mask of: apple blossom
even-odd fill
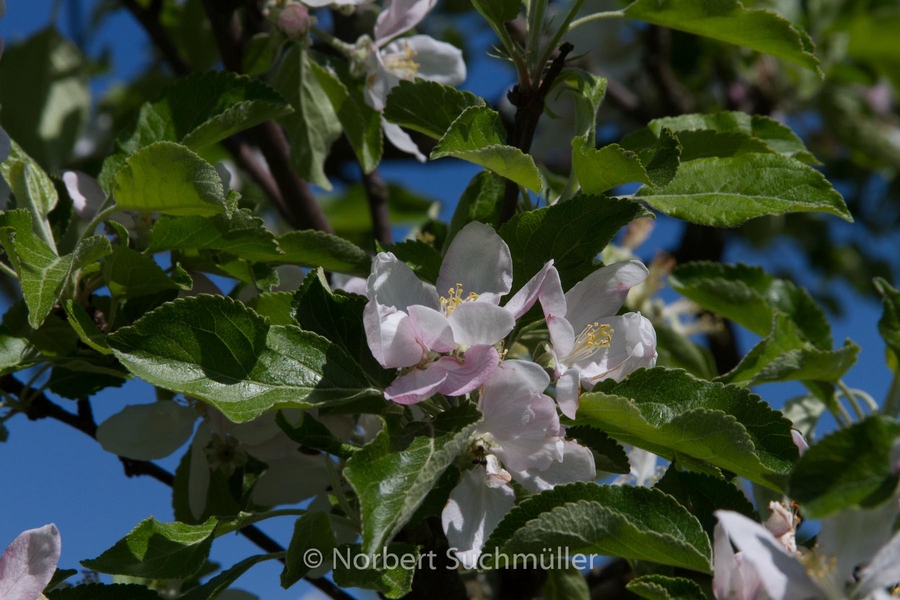
[[[408,266],[391,253],[379,253],[373,261],[372,272],[367,281],[368,302],[364,311],[364,325],[369,346],[376,360],[384,367],[406,369],[385,391],[386,398],[402,404],[413,404],[438,393],[451,396],[462,395],[479,387],[497,366],[500,358],[494,346],[513,330],[516,319],[527,311],[536,301],[543,277],[548,271],[549,265],[512,297],[504,308],[499,305],[500,299],[510,291],[512,282],[512,261],[508,246],[492,228],[479,222],[472,222],[464,227],[450,245],[441,267],[436,290],[420,281]]]
[[[53,523],[42,527],[25,531],[16,537],[0,557],[0,597],[4,600],[37,600],[54,575],[61,552],[61,541],[59,531]]]
[[[540,300],[549,330],[556,380],[557,400],[563,413],[570,418],[575,418],[581,385],[588,389],[599,381],[610,378],[619,381],[637,368],[654,366],[656,361],[656,335],[651,323],[639,313],[616,314],[623,304],[630,289],[647,278],[648,270],[641,262],[632,260],[609,265],[598,269],[564,294],[556,268],[549,269],[540,293]]]
[[[442,514],[442,524],[451,546],[459,559],[468,568],[473,568],[489,535],[514,504],[515,494],[509,483],[513,478],[528,491],[536,493],[563,483],[594,480],[596,473],[593,455],[589,449],[565,439],[552,399],[542,393],[551,381],[546,372],[534,362],[509,360],[503,362],[492,374],[483,387],[478,406],[485,417],[470,439],[470,452],[479,465],[464,474],[460,482],[452,492]]]

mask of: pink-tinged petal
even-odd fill
[[[478,345],[492,345],[498,343],[510,333],[516,325],[512,314],[500,307],[488,302],[475,302],[464,302],[454,309],[447,319],[452,329],[454,339],[457,344],[465,346]]]
[[[423,305],[437,310],[440,307],[436,292],[419,280],[408,266],[391,253],[381,252],[373,260],[371,273],[367,280],[367,295],[370,300],[375,299],[382,305],[404,311],[411,305]]]
[[[407,308],[410,318],[410,322],[416,338],[428,349],[440,353],[452,352],[457,347],[451,326],[446,317],[439,311],[420,305],[412,305]]]
[[[447,371],[437,363],[433,363],[424,369],[414,369],[407,373],[398,377],[385,391],[385,398],[404,405],[415,404],[430,397],[436,393],[447,377]]]
[[[426,355],[425,350],[416,338],[416,333],[409,316],[398,310],[380,305],[376,300],[369,300],[364,309],[364,326],[369,347],[375,359],[386,368],[404,368],[418,364]]]
[[[714,571],[712,584],[715,600],[756,600],[760,585],[759,577],[752,564],[744,563],[741,556],[735,554],[734,550],[722,525],[718,523],[714,529]]]
[[[465,81],[467,73],[462,51],[454,45],[436,40],[428,35],[413,35],[395,41],[385,47],[382,53],[383,59],[387,69],[391,71],[391,58],[395,57],[401,61],[407,60],[410,56],[417,66],[413,73],[406,69],[398,70],[394,72],[405,79],[415,77],[437,82],[448,86],[457,86]]]
[[[497,407],[501,407],[513,401],[523,402],[525,407],[530,403],[533,396],[543,393],[550,384],[550,378],[541,366],[531,361],[507,360],[502,362],[498,368],[486,382],[479,404],[482,411],[486,417]]]
[[[367,280],[360,277],[343,275],[344,274],[332,273],[331,289],[334,291],[340,290],[350,294],[367,295]]]
[[[251,494],[253,503],[264,506],[273,506],[298,503],[325,491],[331,483],[329,472],[325,460],[329,459],[323,455],[306,455],[295,451],[292,455],[267,462],[267,470],[257,479]]]
[[[515,494],[509,486],[490,487],[484,484],[486,473],[485,467],[479,466],[474,469],[464,473],[459,484],[451,492],[441,516],[443,529],[448,539],[450,548],[455,550],[456,556],[465,567],[471,569],[476,566],[485,542],[502,519],[513,508],[515,501]]]
[[[575,419],[579,405],[580,387],[580,372],[578,367],[572,367],[565,371],[559,378],[556,384],[556,392],[557,402],[562,413],[567,417],[571,419]]]
[[[736,512],[719,510],[715,514],[731,542],[741,551],[741,560],[745,569],[749,563],[755,569],[766,592],[772,600],[791,600],[801,598],[816,598],[821,596],[821,592],[809,577],[803,565],[782,546],[763,526]]]
[[[0,557],[0,597],[4,600],[37,600],[55,572],[61,551],[61,541],[59,531],[53,523],[42,527],[25,531],[15,538]]]
[[[571,353],[575,345],[576,333],[569,322],[564,317],[546,316],[546,322],[548,329],[552,346],[558,361],[564,361],[567,356]],[[570,365],[566,364],[558,364],[557,371]]]
[[[517,319],[526,313],[534,304],[538,299],[540,292],[548,273],[553,267],[553,260],[549,260],[537,274],[533,277],[514,295],[508,300],[504,307],[508,311]]]
[[[564,442],[562,436],[564,432],[560,425],[554,401],[546,395],[533,396],[527,411],[521,414],[518,422],[512,423],[501,429],[493,429],[489,431],[501,445],[493,451],[510,470],[521,471],[532,469],[544,470],[554,462],[563,460]]]
[[[424,163],[427,159],[409,135],[399,126],[388,122],[382,117],[382,127],[385,137],[398,149],[406,153],[413,155],[420,163]]]
[[[890,538],[893,531],[885,524],[894,522],[900,510],[896,501],[889,501],[874,509],[845,509],[835,515],[821,520],[820,532],[817,538],[817,550],[824,556],[836,558],[836,566],[833,574],[836,581],[845,584],[857,581],[854,576],[858,567],[866,566]]]
[[[437,292],[446,298],[449,290],[455,290],[458,284],[462,284],[463,296],[473,293],[480,295],[478,301],[499,305],[500,297],[510,292],[512,281],[512,261],[509,248],[492,227],[479,222],[472,222],[463,227],[451,243],[443,260],[437,283]]]
[[[599,269],[577,284],[566,293],[567,312],[566,317],[576,332],[580,332],[587,325],[604,317],[615,315],[623,304],[630,289],[645,280],[649,272],[641,262],[632,260],[612,264]]]
[[[470,347],[465,353],[462,365],[454,357],[442,357],[437,364],[447,372],[447,377],[438,390],[442,394],[449,396],[458,396],[469,392],[481,386],[497,368],[500,362],[500,358],[495,348],[483,345]]]
[[[599,381],[609,379],[620,381],[638,368],[649,368],[655,365],[657,360],[656,341],[656,334],[651,322],[639,313],[628,313],[621,316],[604,318],[603,323],[610,325],[613,330],[609,347],[600,349],[592,356],[578,364],[581,369],[583,383],[588,390]]]
[[[384,9],[376,21],[374,32],[376,44],[382,46],[391,39],[408,31],[422,21],[428,12],[432,10],[437,3],[437,0],[386,0]]]
[[[554,462],[545,470],[530,469],[523,471],[513,471],[512,475],[526,490],[536,493],[551,489],[557,485],[579,481],[590,482],[596,480],[596,468],[593,455],[590,449],[571,441],[564,441],[563,461],[559,462]]]
[[[798,449],[799,455],[802,456],[809,447],[809,446],[802,434],[796,429],[792,429],[791,432],[792,440],[795,445]]]
[[[545,317],[553,316],[558,317],[565,317],[567,313],[567,307],[565,294],[564,294],[558,272],[555,267],[551,266],[546,272],[544,281],[539,291],[539,298]]]
[[[509,483],[512,478],[509,472],[503,469],[497,457],[493,455],[487,455],[485,464],[486,474],[484,480],[485,485],[492,488],[500,487]]]
[[[859,583],[855,591],[854,597],[863,598],[877,590],[886,588],[897,584],[900,579],[900,533],[896,533],[891,539],[874,557],[870,563],[859,573]]]
[[[79,171],[65,171],[62,178],[73,204],[74,211],[80,218],[86,221],[93,219],[106,199],[106,195],[100,186],[97,180]]]

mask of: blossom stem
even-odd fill
[[[4,263],[0,262],[0,272],[5,274],[14,279],[18,280],[18,275],[12,268],[8,266]]]
[[[528,36],[526,48],[526,59],[534,57],[539,50],[541,37],[546,10],[547,0],[531,0],[528,4],[527,16],[528,20]]]
[[[591,22],[609,19],[622,18],[626,17],[624,11],[606,11],[592,14],[573,21],[568,27],[567,32],[570,32],[581,26]]]
[[[229,524],[225,524],[215,529],[215,537],[220,537],[226,534],[238,531],[248,526],[271,518],[275,518],[283,516],[302,516],[311,511],[304,509],[278,509],[265,512],[253,514],[235,523]],[[357,524],[346,518],[332,514],[328,516],[334,521],[338,521],[356,531],[359,529]]]
[[[358,512],[351,507],[342,488],[337,471],[333,463],[330,459],[326,459],[326,463],[330,478],[333,492],[334,492],[341,507],[349,518],[355,523],[360,523],[360,518]],[[353,527],[359,527],[355,525]]]
[[[846,398],[851,405],[855,413],[859,420],[863,420],[865,416],[854,394],[842,380],[838,380],[837,385],[841,391],[842,395]]]
[[[891,386],[882,409],[883,414],[896,418],[900,412],[900,370],[895,371]]]
[[[313,26],[309,29],[313,34],[321,39],[330,46],[341,53],[346,57],[350,57],[354,49],[353,45],[347,43],[339,39],[327,32],[317,27]]]

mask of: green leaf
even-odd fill
[[[518,15],[522,8],[522,0],[472,0],[472,3],[480,14],[495,28],[503,27],[505,22],[514,20]]]
[[[514,147],[505,145],[506,132],[499,114],[488,107],[470,107],[461,113],[432,150],[430,158],[454,157],[477,164],[535,192],[541,190],[541,179],[540,174],[531,156]]]
[[[592,261],[614,237],[620,228],[637,218],[648,216],[646,210],[638,204],[625,200],[589,195],[579,195],[564,203],[516,215],[501,228],[499,233],[509,246],[513,261],[513,293],[539,272],[548,260],[553,259],[560,276],[564,289],[568,289],[596,269]]]
[[[894,288],[885,280],[881,278],[875,278],[874,283],[882,298],[883,312],[878,324],[878,329],[881,336],[887,344],[894,352],[897,357],[900,357],[900,292]]]
[[[337,548],[333,574],[335,584],[341,587],[353,587],[376,590],[388,598],[393,599],[402,598],[411,592],[413,579],[419,559],[418,546],[405,543],[393,543],[388,545],[372,558],[362,552],[361,544],[344,544]]]
[[[439,275],[442,259],[440,252],[430,245],[418,239],[414,240],[407,240],[384,247],[383,251],[394,253],[397,258],[406,263],[419,278],[429,283],[435,284]]]
[[[110,256],[104,261],[102,270],[105,281],[113,297],[117,299],[124,299],[155,294],[161,291],[178,289],[176,282],[169,278],[162,269],[152,258],[125,246],[115,246]]]
[[[77,569],[62,569],[56,568],[56,569],[49,583],[45,586],[44,591],[45,595],[51,590],[64,581],[78,574]]]
[[[396,534],[410,518],[446,468],[452,464],[457,456],[465,447],[481,419],[480,413],[470,402],[463,406],[446,411],[432,421],[415,422],[402,431],[389,431],[384,429],[369,443],[348,460],[343,474],[356,491],[360,501],[363,524],[362,549],[369,556],[380,551]]]
[[[111,251],[110,243],[105,236],[93,236],[83,239],[74,252],[61,257],[35,234],[32,227],[32,214],[23,209],[16,209],[0,215],[0,240],[13,267],[17,272],[28,312],[28,323],[36,330],[44,321],[53,309],[74,272],[94,262]]]
[[[265,319],[236,301],[226,297],[201,295],[167,303],[147,314],[132,326],[119,329],[107,339],[116,356],[131,373],[152,384],[177,393],[183,393],[211,403],[233,422],[246,422],[274,407],[306,408],[332,405],[368,397],[382,397],[382,391],[371,387],[350,357],[336,345],[317,335],[292,326],[270,326]]]
[[[318,230],[304,230],[287,233],[276,239],[282,254],[254,256],[251,258],[273,264],[291,264],[309,268],[321,267],[326,270],[366,278],[371,270],[371,257],[360,248],[348,241],[333,235]]]
[[[70,587],[63,588],[51,591],[46,595],[51,600],[159,600],[160,596],[157,592],[141,585],[133,584],[116,584],[106,585],[98,583],[88,583]]]
[[[226,197],[221,179],[213,166],[185,146],[170,142],[157,142],[145,147],[129,157],[115,175],[116,186],[114,192],[116,203],[120,209],[144,212],[159,212],[165,214],[181,216],[210,216],[222,213],[231,215],[234,200]]]
[[[678,577],[669,577],[655,574],[642,576],[632,580],[626,585],[626,589],[640,597],[649,600],[708,600],[700,586],[692,580]]]
[[[853,221],[841,196],[820,172],[797,160],[777,154],[748,154],[727,158],[707,158],[690,161],[681,166],[672,182],[661,188],[644,186],[636,193],[636,197],[668,215],[702,225],[721,227],[735,227],[750,219],[766,215],[779,215],[791,212],[822,212],[838,216],[849,222]]]
[[[512,565],[516,554],[554,555],[566,548],[570,554],[602,554],[636,560],[646,560],[706,572],[711,571],[711,550],[709,540],[696,519],[673,498],[657,490],[643,487],[600,485],[579,482],[565,485],[529,497],[511,510],[485,542],[484,555],[508,558]]]
[[[40,351],[33,346],[26,336],[14,334],[4,322],[0,327],[0,375],[4,375],[18,371],[25,368],[41,358]]]
[[[356,363],[358,371],[366,375],[375,387],[383,388],[388,386],[395,376],[395,371],[384,369],[374,358],[368,345],[363,320],[363,311],[367,300],[362,296],[332,292],[321,269],[317,269],[306,276],[299,289],[294,295],[295,318],[304,330],[318,334],[340,347]]]
[[[619,441],[639,447],[672,461],[683,455],[727,470],[774,489],[782,489],[785,479],[798,455],[790,433],[791,423],[747,389],[699,380],[685,372],[658,367],[636,371],[620,383],[610,380],[600,382],[593,393],[582,395],[576,423],[600,428]]]
[[[462,112],[471,107],[485,107],[486,103],[483,99],[471,93],[435,82],[421,79],[410,81],[402,80],[388,94],[383,117],[390,122],[440,140]]]
[[[668,129],[664,129],[657,150],[645,168],[639,156],[633,152],[624,149],[617,144],[612,144],[599,149],[593,149],[593,140],[586,140],[582,137],[573,138],[573,168],[583,191],[590,194],[598,194],[623,184],[631,182],[639,182],[655,187],[665,186],[674,178],[678,169],[681,149],[678,139]]]
[[[693,342],[687,337],[677,332],[669,326],[657,323],[653,323],[657,338],[657,350],[658,356],[657,365],[667,367],[684,369],[694,376],[703,379],[713,379],[716,375],[716,368],[712,354],[708,349]]]
[[[590,600],[590,591],[586,579],[579,569],[572,566],[567,568],[563,567],[556,567],[547,571],[547,578],[542,590],[542,599],[547,600]]]
[[[347,138],[364,172],[369,173],[375,169],[380,161],[383,149],[381,114],[366,103],[362,91],[352,83],[345,84],[338,74],[310,60],[310,71],[330,101]]]
[[[791,317],[809,341],[820,350],[830,351],[833,346],[830,326],[824,313],[805,289],[799,288],[790,281],[774,278],[759,267],[753,267],[741,264],[731,265],[708,262],[695,262],[678,265],[669,279],[669,283],[676,291],[705,308],[735,322],[760,336],[767,336],[771,329],[775,312],[781,312]]]
[[[261,256],[276,255],[280,253],[275,237],[265,226],[263,220],[254,216],[246,208],[234,212],[230,219],[225,215],[217,215],[212,217],[194,216],[183,216],[179,217],[163,216],[155,223],[151,231],[148,252],[154,253],[172,250],[215,250],[227,252],[241,258],[255,259]]]
[[[839,350],[820,350],[804,339],[802,332],[794,321],[787,315],[779,312],[775,315],[770,335],[755,346],[749,352],[732,371],[716,379],[722,382],[749,386],[769,382],[805,380],[836,382],[855,364],[860,347],[848,339]]]
[[[68,318],[69,323],[78,335],[82,342],[102,354],[112,354],[104,335],[93,320],[83,308],[71,300],[67,300],[64,305]]]
[[[597,471],[604,471],[609,473],[626,474],[630,473],[630,465],[625,451],[615,440],[611,438],[602,430],[584,426],[573,426],[566,429],[566,437],[588,447],[594,452],[595,463]]]
[[[299,424],[295,428],[284,416],[280,410],[276,415],[276,423],[289,438],[302,446],[323,451],[343,459],[349,458],[358,448],[342,442],[324,425],[315,419],[307,412],[303,413]]]
[[[298,325],[297,321],[293,317],[294,308],[293,305],[293,298],[294,294],[290,292],[268,292],[262,294],[251,300],[248,304],[254,311],[262,316],[266,317],[271,325]]]
[[[757,520],[756,511],[752,503],[734,483],[720,478],[700,473],[681,470],[678,466],[674,465],[668,468],[664,476],[656,483],[655,487],[675,498],[697,518],[711,539],[717,520],[713,513],[717,510],[729,510],[741,513],[749,518]]]
[[[58,202],[58,193],[51,178],[47,174],[15,141],[11,139],[10,155],[0,165],[0,173],[6,181],[16,199],[17,206],[29,210],[35,219],[46,221],[46,217],[56,206]]]
[[[776,13],[766,9],[746,9],[738,0],[720,0],[699,3],[691,0],[636,0],[623,11],[627,17],[749,48],[804,67],[822,75],[820,64],[814,53],[814,43],[804,31]]]
[[[252,556],[237,563],[230,568],[220,573],[205,583],[197,587],[193,588],[180,597],[179,600],[213,600],[232,585],[241,576],[258,563],[278,558],[281,554],[268,554],[262,555]]]
[[[308,51],[299,44],[293,44],[283,59],[274,80],[274,87],[294,106],[295,112],[278,120],[286,129],[291,145],[291,159],[294,170],[304,179],[327,190],[333,189],[324,171],[324,164],[333,143],[340,137],[342,130],[341,123],[325,90],[317,77]]]
[[[17,141],[41,164],[51,171],[59,170],[69,160],[75,144],[90,117],[91,102],[87,70],[83,57],[76,46],[64,38],[52,27],[48,27],[20,44],[11,45],[4,49],[0,70],[0,104],[3,108],[0,123],[10,136]]]
[[[575,107],[575,135],[580,137],[589,142],[594,142],[595,136],[597,114],[605,96],[607,88],[607,79],[578,68],[566,67],[560,73],[554,81],[551,93],[556,92],[558,97],[567,91],[573,99]]]
[[[642,146],[652,145],[659,139],[662,128],[669,128],[678,136],[683,148],[681,158],[683,162],[709,156],[731,156],[755,152],[760,153],[772,152],[796,159],[808,164],[820,164],[806,148],[802,140],[787,126],[769,117],[736,112],[723,111],[710,114],[691,114],[655,119],[648,124],[647,128],[626,136],[621,144],[630,150]]]
[[[86,568],[103,573],[158,579],[181,579],[189,577],[199,571],[208,557],[217,521],[212,518],[200,525],[187,525],[178,522],[162,523],[151,517],[141,522],[121,540],[97,558],[80,562]]]
[[[452,241],[461,229],[470,222],[477,221],[490,225],[496,228],[499,224],[500,212],[505,191],[505,179],[489,171],[482,171],[474,176],[464,191],[458,202],[450,223],[448,233],[441,252],[445,254]]]
[[[850,507],[860,506],[866,508],[875,507],[892,497],[898,482],[898,475],[892,472],[892,449],[900,435],[900,423],[888,417],[873,415],[846,428],[833,432],[808,449],[797,463],[790,479],[788,495],[800,503],[807,517],[815,519],[823,518]]]
[[[296,521],[290,543],[288,547],[285,565],[280,578],[282,587],[287,589],[306,576],[311,569],[307,563],[307,552],[314,549],[319,551],[323,560],[327,557],[329,561],[337,545],[330,518],[325,512],[308,512]]]

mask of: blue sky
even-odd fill
[[[62,568],[80,568],[77,561],[97,556],[143,519],[151,515],[162,521],[172,520],[171,489],[149,478],[124,478],[119,460],[102,450],[95,441],[70,428],[50,420],[33,423],[19,415],[8,423],[11,439],[0,447],[0,477],[4,491],[0,497],[0,550],[21,531],[54,521],[60,529],[63,542]],[[845,303],[845,316],[831,320],[837,346],[848,336],[863,347],[859,362],[844,379],[851,387],[863,388],[881,402],[888,389],[890,375],[884,361],[884,345],[877,333],[880,304],[860,297],[843,284],[832,291]],[[96,57],[104,48],[112,48],[113,70],[96,81],[93,89],[98,95],[117,79],[137,74],[150,56],[143,31],[123,10],[108,19],[86,47],[89,54]],[[442,202],[445,219],[452,213],[453,206],[477,168],[467,164],[446,160],[410,168],[409,163],[383,164],[381,170],[383,176]],[[7,46],[48,25],[54,0],[7,0],[7,15],[0,23],[0,33]],[[490,99],[497,98],[512,81],[512,72],[476,52],[482,39],[472,49],[467,88]],[[278,583],[280,564],[272,562],[255,566],[236,586],[271,600],[295,599],[311,592],[302,582],[285,592]],[[764,254],[743,245],[731,245],[725,261],[762,265],[769,270],[786,266],[803,266],[798,253],[785,241]],[[94,397],[93,404],[98,422],[119,411],[124,404],[153,401],[152,387],[135,381],[121,389],[104,392]],[[227,566],[259,551],[241,536],[227,536],[216,541],[211,558]],[[662,216],[642,258],[651,259],[657,248],[672,249],[680,240],[683,224]],[[755,390],[778,408],[786,398],[803,393],[800,384],[769,385]],[[284,518],[262,524],[262,529],[286,546],[294,521]],[[57,21],[64,33],[70,29],[66,1]],[[741,349],[748,350],[758,338],[740,330]],[[159,463],[173,472],[182,451]],[[82,0],[86,13],[94,0]],[[812,275],[800,276],[800,283],[812,281]],[[59,400],[68,409],[73,408],[69,401]]]

